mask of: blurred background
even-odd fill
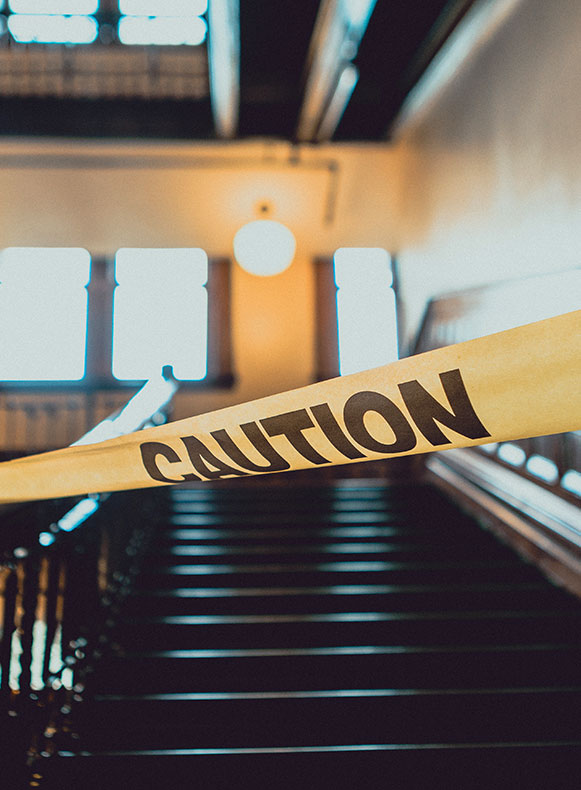
[[[13,451],[67,444],[167,363],[182,382],[173,413],[178,419],[411,354],[429,301],[443,294],[546,274],[550,285],[486,295],[486,319],[478,324],[480,334],[578,306],[578,275],[562,273],[578,266],[581,189],[579,3],[569,0],[550,5],[537,0],[309,0],[296,5],[274,0],[207,2],[203,0],[7,0],[0,4],[0,322],[0,446]],[[48,417],[36,409],[40,398],[54,408]]]

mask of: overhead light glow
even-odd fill
[[[206,13],[208,6],[207,0],[119,0],[119,9],[122,14],[134,16],[160,16],[185,17],[200,16]]]
[[[561,486],[566,490],[580,497],[581,497],[581,473],[575,470],[569,469],[564,475],[561,482]]]
[[[356,29],[364,31],[368,23],[375,6],[377,0],[343,0],[345,15],[350,25]]]
[[[377,0],[327,0],[321,3],[310,47],[309,66],[297,130],[298,141],[311,141],[317,138],[317,132],[326,113],[331,112],[336,118],[336,124],[340,118],[350,98],[357,79],[357,73],[352,63],[357,53]]]
[[[98,30],[96,19],[90,16],[76,16],[28,14],[13,14],[8,17],[8,27],[11,34],[16,41],[22,43],[90,44],[97,38]]]
[[[162,16],[153,17],[139,16],[124,16],[119,20],[118,29],[119,40],[125,45],[167,45],[174,46],[185,45],[196,46],[201,44],[205,41],[207,30],[206,22],[201,17],[195,16],[190,18]]]
[[[352,64],[347,64],[343,69],[341,73],[332,97],[326,110],[317,133],[317,139],[321,141],[331,139],[340,121],[349,102],[359,77],[359,73],[357,67]]]
[[[279,274],[289,267],[294,257],[296,246],[295,238],[291,231],[282,223],[271,220],[256,220],[245,225],[236,232],[233,244],[235,257],[240,266],[249,273],[261,276],[269,276]]]

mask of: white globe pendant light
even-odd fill
[[[293,260],[296,248],[296,242],[293,234],[287,227],[280,222],[268,219],[259,219],[248,223],[239,229],[235,235],[233,243],[235,257],[240,266],[249,273],[260,276],[269,276],[279,274],[289,267]]]

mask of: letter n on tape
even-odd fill
[[[459,369],[453,369],[439,374],[445,394],[451,407],[451,412],[438,401],[415,379],[398,385],[407,408],[419,430],[433,446],[452,443],[435,423],[437,422],[470,439],[484,438],[491,436],[476,414],[464,385]]]

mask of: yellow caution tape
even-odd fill
[[[0,463],[0,503],[13,502],[216,479],[349,463],[509,440],[581,429],[581,310],[404,359],[388,365],[137,432],[95,444],[77,446]]]

